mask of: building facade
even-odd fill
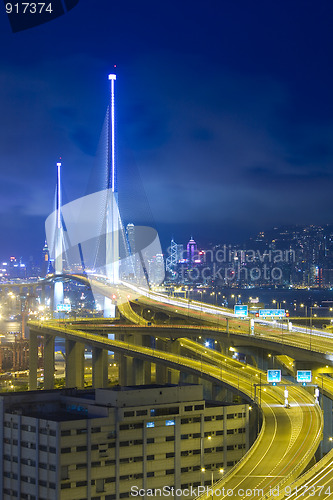
[[[73,389],[4,394],[0,396],[1,434],[2,450],[0,479],[3,499],[42,500],[114,500],[133,497],[136,491],[160,488],[167,486],[184,489],[201,485],[209,486],[221,477],[221,468],[225,472],[237,463],[249,447],[249,413],[247,404],[228,405],[204,401],[202,386],[196,385],[178,386],[144,386],[84,391]]]

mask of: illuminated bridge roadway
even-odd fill
[[[287,354],[296,360],[295,369],[312,369],[314,373],[320,371],[327,373],[333,373],[333,334],[323,330],[315,329],[309,332],[304,328],[295,327],[289,332],[284,324],[275,324],[270,321],[256,321],[253,335],[249,335],[249,321],[236,318],[230,310],[212,306],[193,301],[190,304],[187,300],[170,298],[134,287],[130,289],[126,286],[111,287],[100,282],[89,280],[93,282],[94,290],[111,298],[116,297],[115,302],[118,306],[121,315],[137,326],[136,327],[124,326],[114,326],[114,332],[133,334],[134,330],[138,334],[147,335],[146,327],[150,322],[135,312],[132,306],[137,304],[144,307],[155,308],[167,314],[183,318],[187,324],[177,325],[164,325],[150,324],[150,333],[155,336],[176,338],[185,337],[196,338],[200,335],[221,341],[234,346],[247,346],[266,349],[282,354]],[[190,325],[191,321],[198,324]]]

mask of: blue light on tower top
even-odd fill
[[[110,114],[109,123],[110,129],[109,136],[110,146],[108,149],[109,153],[108,164],[109,173],[108,178],[108,188],[112,190],[115,194],[117,191],[116,167],[115,164],[115,108],[114,87],[114,83],[116,79],[116,74],[109,74],[108,78],[111,82],[110,108]]]

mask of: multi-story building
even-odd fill
[[[141,386],[91,390],[87,391],[71,389],[2,394],[0,398],[0,414],[2,421],[0,428],[2,448],[0,479],[2,499],[39,500],[115,500],[131,497],[132,492],[165,487],[186,488],[202,485],[210,486],[212,480],[219,479],[220,474],[233,466],[245,453],[249,447],[249,410],[246,404],[227,404],[208,402],[203,399],[203,390],[201,385],[186,385],[182,386]]]

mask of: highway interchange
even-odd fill
[[[293,325],[292,331],[288,331],[287,324],[256,319],[254,331],[250,332],[249,322],[235,317],[232,311],[200,302],[172,298],[127,284],[114,287],[92,278],[82,280],[90,283],[93,291],[109,297],[116,303],[122,316],[131,322],[133,326],[112,326],[113,333],[122,328],[128,331],[148,331],[163,338],[172,331],[174,337],[180,339],[183,355],[170,353],[115,340],[111,340],[96,333],[89,333],[89,321],[84,325],[66,326],[50,321],[42,325],[31,322],[29,327],[38,329],[38,335],[49,334],[82,342],[88,345],[111,349],[129,356],[134,356],[194,374],[214,382],[222,381],[226,386],[235,387],[247,397],[253,399],[255,392],[263,414],[263,425],[255,443],[239,463],[214,484],[213,490],[200,496],[201,500],[236,497],[240,499],[250,498],[294,500],[309,498],[322,499],[333,498],[333,450],[301,476],[302,472],[310,462],[322,437],[323,415],[311,394],[299,386],[288,383],[290,409],[284,407],[284,379],[281,386],[265,386],[257,382],[265,379],[266,373],[253,366],[241,363],[225,354],[209,349],[194,340],[201,336],[208,338],[223,338],[236,345],[242,345],[242,339],[276,352],[276,359],[280,353],[291,365],[295,352],[300,359],[315,361],[324,367],[331,368],[333,364],[333,335],[325,330],[309,329]],[[144,308],[151,307],[172,317],[182,319],[181,324],[155,325],[137,313],[137,304]],[[333,399],[333,379],[317,372],[314,381],[329,398]],[[100,325],[96,324],[98,333]]]
[[[288,386],[290,408],[284,408],[284,386],[258,386],[260,377],[264,381],[265,373],[252,366],[242,363],[187,338],[181,338],[182,350],[186,349],[187,355],[169,353],[106,338],[96,334],[74,329],[67,326],[46,322],[39,334],[49,333],[69,339],[81,341],[89,345],[99,346],[151,361],[164,363],[182,371],[187,371],[216,382],[222,379],[225,384],[236,387],[245,395],[253,399],[255,391],[263,413],[263,426],[255,443],[244,458],[218,482],[214,484],[214,491],[204,495],[199,498],[230,498],[230,491],[239,498],[297,498],[293,483],[311,460],[321,439],[323,422],[322,413],[311,394],[298,386]],[[202,323],[211,324],[209,330],[222,330],[221,320],[226,322],[223,310],[217,321],[215,308],[207,307],[195,302],[193,311],[186,305],[172,299],[173,303],[167,303],[161,307],[177,314],[194,317]],[[122,287],[117,290],[116,295],[121,313],[133,322],[149,329],[148,322],[136,313],[131,306],[131,302],[135,300],[131,292]],[[317,481],[315,488],[308,492],[312,498],[328,498],[321,487],[322,475],[330,485],[331,477],[331,462],[326,458],[326,463],[320,468],[320,461],[316,466],[315,477],[306,480]],[[289,332],[284,334],[283,345],[292,344],[305,350],[309,349],[308,336],[302,332]],[[246,322],[233,318],[227,310],[229,318],[229,336],[238,335],[249,335]],[[269,336],[277,343],[282,343],[281,332],[270,326],[256,324],[255,336]],[[333,343],[330,338],[314,335],[311,347],[319,353],[324,353],[324,349],[333,347]],[[135,294],[141,304],[153,306],[156,298],[142,296],[136,290]],[[106,294],[105,285],[94,283],[101,293]],[[189,358],[191,350],[196,357],[200,354],[201,360]],[[330,394],[331,388],[325,383],[325,390]],[[114,298],[114,290],[109,290],[108,295]],[[303,488],[300,498],[306,498]],[[125,297],[126,292],[126,300],[120,300],[121,294]],[[304,486],[304,479],[300,484]],[[34,328],[33,322],[30,327]]]

